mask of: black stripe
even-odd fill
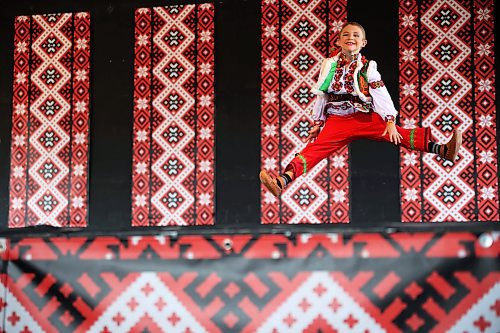
[[[400,201],[399,148],[393,144],[363,140],[353,142],[350,146],[350,159],[351,225],[357,226],[375,223],[380,225],[401,220]],[[363,25],[366,31],[367,45],[361,52],[366,58],[377,61],[379,71],[395,104],[396,109],[398,109],[399,65],[399,50],[398,39],[394,37],[399,35],[398,28],[398,1],[390,0],[373,1],[351,0],[348,3],[348,21],[355,21]],[[373,19],[376,18],[386,17],[394,19]]]
[[[260,223],[260,186],[259,182],[261,117],[260,95],[261,73],[261,1],[225,1],[215,3],[215,34],[217,41],[215,52],[215,65],[217,69],[215,73],[215,95],[217,100],[215,124],[217,129],[216,136],[216,226],[231,227],[258,227]]]

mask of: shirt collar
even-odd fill
[[[361,53],[354,54],[353,57],[353,59],[351,62],[346,55],[345,56],[344,52],[340,51],[339,59],[343,60],[344,62],[348,62],[348,63],[352,62],[352,61],[357,62],[361,57]]]

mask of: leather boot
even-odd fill
[[[455,129],[451,138],[448,143],[445,144],[442,148],[439,154],[439,156],[449,161],[454,162],[457,156],[462,143],[462,134],[461,130]],[[446,154],[444,154],[445,149],[444,148],[445,145],[447,148]]]
[[[261,170],[259,177],[261,182],[275,197],[279,197],[282,191],[282,189],[278,186],[277,179],[269,175],[266,170]]]

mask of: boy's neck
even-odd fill
[[[352,61],[356,59],[359,54],[359,51],[353,52],[346,51],[342,50],[342,54],[350,61]]]

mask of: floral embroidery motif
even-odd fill
[[[338,61],[337,66],[334,77],[332,86],[332,90],[338,94],[344,86],[346,92],[351,95],[354,90],[354,79],[353,75],[355,71],[357,63],[356,59],[350,62],[345,55],[341,53]],[[345,71],[344,84],[341,83],[341,79],[344,73]]]

